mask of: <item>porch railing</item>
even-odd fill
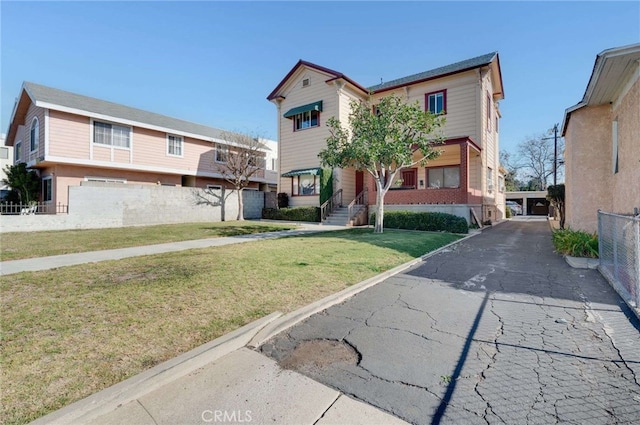
[[[367,191],[368,190],[364,189],[352,200],[348,206],[348,220],[351,221],[357,213],[359,213],[361,209],[360,206],[364,206],[364,208],[368,208],[368,202]]]
[[[15,203],[0,203],[0,214],[5,215],[19,215],[52,214],[64,214],[68,213],[68,206],[61,203],[55,204],[51,202],[46,202],[42,203],[21,204]]]
[[[342,205],[342,194],[344,190],[340,189],[332,195],[332,197],[322,204],[320,208],[321,210],[321,222],[324,222],[331,213],[338,207]]]

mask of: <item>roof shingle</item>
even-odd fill
[[[369,87],[368,90],[374,92],[382,91],[391,88],[398,87],[421,81],[430,79],[449,74],[460,72],[465,70],[472,69],[489,64],[497,54],[497,52],[494,52],[452,64],[397,79]]]
[[[79,110],[154,126],[201,136],[208,138],[222,139],[224,130],[186,121],[139,109],[111,102],[69,92],[25,81],[24,87],[35,102],[42,102],[53,105]]]

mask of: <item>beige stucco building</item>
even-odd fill
[[[471,208],[484,221],[504,218],[504,186],[499,163],[499,123],[501,116],[498,102],[504,98],[499,56],[494,52],[488,54],[365,88],[342,73],[305,61],[300,60],[266,98],[277,106],[280,173],[278,191],[288,193],[291,206],[319,206],[319,176],[321,164],[317,154],[326,147],[329,129],[325,124],[328,118],[335,117],[344,123],[348,122],[351,101],[368,99],[374,104],[383,97],[396,94],[410,103],[417,102],[427,111],[445,114],[446,121],[443,131],[445,139],[441,156],[423,166],[418,166],[402,171],[398,178],[398,184],[386,194],[385,204],[400,210],[404,205],[414,210],[433,210],[434,205],[456,205],[469,221]],[[376,201],[375,185],[370,175],[353,169],[334,169],[333,174],[334,193],[342,189],[343,203],[347,204],[365,192],[368,204],[373,205]]]
[[[593,71],[582,100],[566,110],[562,130],[565,142],[566,225],[572,229],[597,232],[597,213],[599,209],[609,212],[630,214],[636,208],[640,208],[640,43],[606,50],[597,55]]]

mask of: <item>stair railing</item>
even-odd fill
[[[321,222],[324,222],[333,211],[338,207],[342,205],[342,194],[344,190],[340,189],[332,195],[332,197],[323,203],[320,208],[321,210]]]
[[[363,206],[368,209],[367,189],[364,189],[354,198],[348,206],[348,223],[352,220],[356,214],[360,212],[359,206]],[[355,206],[358,206],[357,210],[356,210]]]

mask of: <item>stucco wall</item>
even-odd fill
[[[217,205],[196,205],[196,193],[203,193],[201,189],[193,188],[134,185],[120,185],[112,183],[85,183],[80,186],[69,187],[69,213],[56,215],[2,216],[1,232],[15,232],[120,227],[190,222],[214,222],[222,220],[222,207],[215,197],[208,196],[210,200]],[[244,211],[244,218],[260,218],[264,202],[264,192],[254,191],[243,191]],[[224,220],[235,220],[237,215],[237,194],[232,191],[225,191]],[[219,196],[222,191],[214,191]]]
[[[611,186],[612,170],[611,159],[612,155],[611,118],[610,104],[584,107],[573,112],[565,133],[565,151],[566,223],[571,229],[593,232],[597,231],[597,209],[612,211],[612,193]]]
[[[640,79],[636,79],[635,83],[622,99],[618,105],[614,105],[612,118],[618,120],[618,173],[612,175],[611,195],[612,199],[611,212],[618,213],[632,213],[634,208],[640,208]]]

